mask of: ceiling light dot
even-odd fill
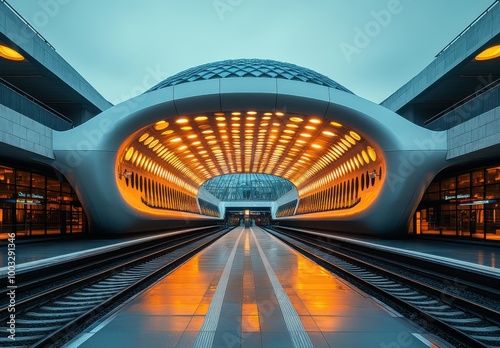
[[[149,133],[145,133],[139,138],[139,142],[142,142],[149,137]]]
[[[290,121],[298,123],[303,122],[303,119],[298,117],[290,117],[289,121],[290,119]]]
[[[169,122],[163,120],[158,122],[157,122],[154,127],[156,131],[157,130],[162,130],[168,127],[169,126]]]
[[[149,145],[154,139],[153,135],[152,137],[151,135],[146,141],[145,139],[144,145]]]
[[[330,122],[331,125],[337,128],[341,128],[342,126],[340,123],[332,121],[333,122]]]
[[[369,164],[369,157],[366,151],[364,150],[362,150],[362,158],[363,158],[365,163],[368,164]]]
[[[209,118],[206,116],[198,116],[193,119],[198,122],[205,121]]]
[[[369,156],[372,161],[376,161],[376,157],[377,158],[375,150],[371,146],[367,146],[367,151]]]
[[[179,118],[181,119],[177,119],[176,122],[176,123],[180,124],[184,124],[189,122],[190,121],[186,118]]]
[[[130,147],[127,151],[125,155],[125,160],[128,161],[132,158],[132,156],[134,153],[134,148],[132,147]]]
[[[361,138],[356,132],[352,131],[350,131],[350,133],[351,137],[358,141],[362,140],[361,139]]]

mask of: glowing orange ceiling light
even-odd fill
[[[255,111],[215,112],[210,115],[188,115],[182,116],[169,123],[165,120],[153,124],[142,132],[123,150],[122,157],[131,165],[151,166],[152,171],[159,173],[165,168],[172,168],[174,175],[165,179],[177,185],[192,185],[192,192],[197,192],[197,187],[206,180],[216,175],[232,173],[264,172],[285,177],[294,183],[303,192],[321,187],[324,183],[333,180],[335,168],[340,168],[337,160],[341,157],[352,147],[360,147],[355,154],[341,163],[344,172],[350,172],[364,165],[361,151],[365,151],[368,161],[375,155],[375,149],[372,154],[366,142],[360,146],[361,136],[336,122],[327,122],[316,117],[295,114],[291,116],[283,112],[273,113],[262,113]],[[148,157],[137,152],[137,148],[154,155],[160,162],[151,161]],[[330,141],[335,136],[339,137],[334,144]],[[311,139],[315,140],[306,146]],[[332,126],[337,127],[334,132]]]
[[[495,45],[484,50],[475,57],[475,60],[481,61],[486,60],[490,60],[495,58],[500,57],[500,45]]]
[[[15,50],[9,47],[2,45],[0,45],[0,57],[10,60],[17,61],[21,61],[25,59],[22,55]]]

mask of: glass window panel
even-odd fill
[[[221,201],[275,201],[293,188],[293,184],[286,180],[276,176],[265,174],[230,174],[213,178],[201,185]]]
[[[16,194],[14,185],[12,185],[0,183],[0,207],[7,208],[11,208],[12,206],[15,202]]]
[[[458,176],[458,187],[461,188],[469,187],[470,185],[470,173],[466,173],[468,174],[465,174]]]
[[[489,200],[492,199],[500,199],[500,184],[496,184],[494,185],[487,185],[486,188],[486,196],[485,198]]]
[[[472,190],[472,196],[473,200],[480,200],[484,199],[484,187],[482,186],[478,186],[480,187],[473,187]]]
[[[66,193],[71,193],[72,191],[71,192],[71,187],[68,183],[64,183],[63,181],[62,186],[62,191]]]
[[[479,170],[481,171],[476,171],[472,173],[472,185],[476,186],[479,185],[483,185],[484,183],[484,170]]]
[[[428,194],[428,200],[431,201],[438,201],[440,199],[439,196],[439,192],[433,192]]]
[[[456,204],[441,204],[441,209],[442,211],[449,210],[455,210],[456,208]]]
[[[12,168],[1,166],[0,167],[0,183],[10,184],[14,184],[14,169]]]
[[[486,170],[487,183],[489,184],[497,182],[500,182],[500,167],[495,167],[497,168],[491,168]]]
[[[61,183],[57,180],[51,178],[47,178],[47,190],[55,191],[59,192],[60,190]]]
[[[16,170],[16,185],[24,186],[29,187],[31,186],[31,183],[30,172],[20,171],[22,170]]]
[[[32,187],[43,189],[45,188],[45,176],[33,173],[32,174]]]

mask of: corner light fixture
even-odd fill
[[[488,48],[484,50],[475,57],[475,60],[480,60],[478,61],[486,60],[490,60],[495,58],[500,57],[500,45],[496,45]]]
[[[20,61],[24,60],[24,57],[19,53],[15,50],[9,47],[0,44],[0,57],[10,60],[16,61]]]

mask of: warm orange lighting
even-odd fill
[[[356,132],[352,131],[350,131],[350,133],[351,137],[358,141],[362,140],[361,139],[361,138]]]
[[[263,112],[241,110],[233,112],[223,112],[201,115],[185,115],[180,117],[170,118],[154,123],[140,131],[122,145],[120,156],[123,165],[135,168],[143,173],[149,169],[149,175],[158,177],[173,187],[178,187],[185,192],[195,193],[203,182],[215,176],[232,173],[266,173],[284,177],[296,185],[301,195],[316,191],[336,180],[351,180],[352,175],[360,175],[358,171],[364,165],[378,160],[374,147],[352,130],[334,121],[326,121],[309,115]],[[334,143],[330,140],[334,137],[338,137]]]
[[[125,156],[125,160],[128,161],[131,159],[134,152],[134,148],[132,147],[130,147],[127,151]]]
[[[362,150],[362,156],[363,158],[365,163],[368,164],[369,164],[369,158],[367,152],[364,150]]]
[[[369,156],[371,160],[375,162],[376,160],[376,156],[377,158],[376,153],[372,146],[367,146],[367,151]]]
[[[500,45],[495,45],[484,50],[475,57],[475,60],[481,61],[484,60],[489,60],[500,57]]]
[[[162,130],[168,127],[169,125],[170,124],[166,121],[160,121],[156,123],[154,127],[156,131],[157,130]]]
[[[9,47],[2,45],[0,45],[0,57],[10,60],[16,61],[20,61],[24,60],[24,57],[19,53],[13,49]]]

